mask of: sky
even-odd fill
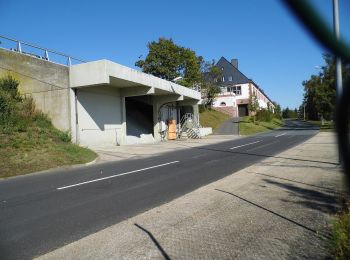
[[[322,56],[326,51],[315,41],[309,35],[279,0],[231,0],[201,1],[179,0],[175,1],[163,0],[96,1],[38,0],[0,0],[0,34],[60,52],[88,61],[107,59],[132,68],[139,57],[145,58],[148,52],[146,43],[156,40],[160,37],[172,38],[176,44],[192,49],[207,60],[218,60],[222,56],[228,59],[238,58],[239,68],[247,77],[252,79],[267,93],[270,98],[285,107],[294,108],[301,104],[303,96],[302,81],[306,80],[313,74],[320,73],[317,67],[324,64]],[[340,28],[342,37],[349,43],[350,39],[350,0],[339,0],[340,12]],[[310,0],[329,25],[332,26],[332,0]],[[1,39],[0,47],[8,47],[9,43]]]

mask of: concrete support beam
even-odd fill
[[[121,89],[121,96],[126,97],[140,96],[145,95],[151,95],[155,93],[155,88],[153,87],[146,87],[139,86],[135,87],[130,87]]]

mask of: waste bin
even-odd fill
[[[172,119],[169,119],[168,122],[168,139],[171,140],[175,140],[176,138],[176,120]]]

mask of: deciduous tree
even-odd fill
[[[161,38],[157,41],[149,42],[147,46],[149,51],[146,58],[144,60],[140,59],[134,65],[141,68],[143,72],[148,73],[166,80],[170,80],[180,77],[182,78],[176,82],[185,86],[190,87],[197,85],[201,82],[201,73],[200,69],[203,59],[201,56],[197,56],[195,52],[188,48],[182,47],[174,43],[172,39]]]

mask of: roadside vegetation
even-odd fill
[[[336,219],[332,223],[331,246],[331,252],[335,260],[336,259],[350,259],[350,202],[348,201],[344,206],[343,211],[337,215]]]
[[[242,117],[239,124],[239,131],[240,135],[250,135],[266,131],[275,129],[280,127],[284,124],[283,123],[280,117],[279,119],[278,113],[273,113],[268,110],[262,109],[258,111],[257,111],[255,116],[250,116]]]
[[[322,122],[323,121],[309,120],[307,121],[309,122],[316,125],[320,127],[320,131],[323,132],[330,132],[335,131],[335,126],[333,121],[327,121],[325,120]]]
[[[212,127],[213,131],[216,131],[223,122],[231,118],[230,117],[230,116],[221,112],[217,111],[213,109],[207,108],[202,107],[200,110],[200,117],[199,115],[200,124],[204,127]]]
[[[91,150],[74,145],[70,141],[70,134],[59,130],[54,127],[48,117],[40,111],[36,110],[33,98],[23,97],[19,94],[18,89],[19,82],[10,75],[0,79],[0,174],[0,178],[9,177],[39,171],[59,166],[83,163],[89,162],[96,158],[96,154]]]

